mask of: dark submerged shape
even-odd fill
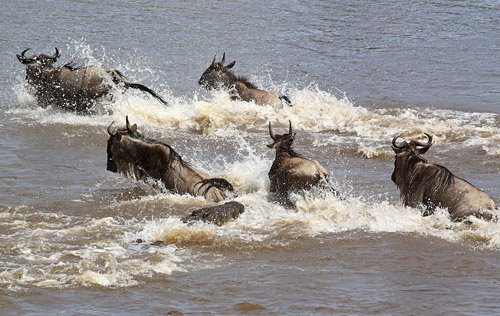
[[[109,83],[122,84],[126,88],[134,88],[150,94],[157,99],[164,105],[168,103],[152,90],[141,84],[128,82],[119,71],[110,68],[94,66],[80,67],[75,67],[71,63],[58,67],[53,66],[60,56],[59,50],[56,48],[55,54],[51,56],[43,54],[36,55],[32,57],[26,57],[25,54],[29,48],[16,55],[19,61],[26,66],[26,80],[35,89],[38,102],[42,107],[46,107],[50,105],[54,105],[65,110],[85,113],[90,111],[95,102],[100,98],[109,94],[112,87]],[[106,78],[110,79],[108,84]]]
[[[225,58],[225,52],[220,62],[216,62],[216,58],[215,56],[211,64],[202,75],[198,82],[200,85],[208,90],[221,88],[234,89],[237,95],[231,97],[234,101],[239,99],[248,102],[252,101],[260,105],[266,104],[275,105],[282,104],[282,100],[286,104],[290,106],[292,105],[287,96],[279,96],[261,89],[258,89],[253,83],[249,82],[247,78],[235,75],[230,69],[235,65],[235,61],[234,61],[224,66]]]
[[[220,205],[198,209],[194,211],[189,215],[181,219],[185,223],[192,221],[201,221],[206,222],[213,223],[220,226],[233,219],[239,218],[237,217],[244,212],[244,206],[240,203],[235,201],[231,201],[224,204]]]
[[[189,194],[195,196],[204,196],[206,200],[217,202],[224,200],[226,196],[224,191],[233,191],[233,187],[227,180],[219,178],[212,178],[191,166],[181,158],[179,154],[172,149],[169,145],[146,138],[137,131],[137,124],[131,126],[126,116],[126,126],[113,132],[111,128],[112,122],[107,129],[109,136],[107,147],[107,170],[114,172],[118,172],[137,180],[145,180],[149,178],[160,180],[165,185],[166,189],[174,193],[183,194]]]
[[[276,156],[274,161],[268,174],[271,183],[270,188],[270,192],[276,195],[279,201],[289,204],[288,195],[290,192],[310,189],[312,186],[322,186],[331,190],[336,194],[335,190],[331,188],[328,182],[329,175],[325,168],[317,161],[306,158],[295,152],[292,148],[293,143],[296,133],[293,132],[291,121],[289,121],[289,130],[287,134],[275,135],[272,129],[271,122],[269,122],[269,134],[274,142],[267,147],[276,149]]]
[[[432,136],[426,133],[428,141],[424,142],[412,140],[408,143],[404,141],[398,145],[397,141],[400,135],[392,139],[392,148],[395,153],[395,167],[391,177],[392,181],[396,184],[400,191],[400,195],[405,206],[416,207],[424,205],[426,209],[423,216],[432,214],[436,207],[443,207],[448,209],[452,221],[460,221],[471,215],[489,220],[492,218],[492,214],[486,210],[495,210],[495,203],[488,195],[460,177],[456,176],[445,167],[435,164],[428,163],[421,155],[425,154],[432,145]]]

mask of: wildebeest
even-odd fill
[[[211,64],[204,72],[198,82],[203,87],[209,90],[218,88],[235,89],[237,94],[230,97],[234,100],[253,101],[257,104],[262,105],[266,104],[273,105],[278,105],[284,103],[290,106],[292,105],[287,96],[279,96],[261,89],[257,88],[257,86],[250,82],[245,77],[237,76],[230,70],[235,64],[235,61],[234,61],[224,66],[225,58],[225,52],[220,62],[216,62],[216,55]]]
[[[432,145],[432,136],[425,133],[428,139],[425,143],[417,140],[405,141],[398,144],[397,140],[401,135],[393,138],[392,147],[395,153],[395,166],[391,178],[400,190],[400,195],[405,206],[416,207],[424,205],[426,209],[423,215],[431,215],[437,207],[447,208],[452,220],[459,221],[471,215],[489,220],[493,215],[486,210],[492,210],[496,207],[494,202],[488,195],[460,177],[456,176],[445,167],[435,164],[428,163],[421,155],[425,154]]]
[[[149,178],[160,180],[168,191],[180,194],[189,194],[195,196],[204,196],[206,200],[217,202],[223,200],[226,196],[224,190],[233,191],[233,187],[227,180],[220,178],[213,178],[191,166],[181,158],[181,156],[168,145],[151,139],[146,138],[137,131],[137,124],[131,125],[126,117],[126,127],[113,131],[111,130],[112,122],[107,129],[109,136],[107,147],[107,170],[114,172],[118,172],[131,177],[136,180],[145,180]]]
[[[142,84],[126,82],[122,73],[117,70],[105,67],[96,66],[76,67],[70,63],[64,65],[56,68],[54,65],[60,56],[59,50],[55,47],[55,53],[51,56],[45,54],[41,54],[26,58],[25,54],[29,48],[16,55],[19,61],[26,65],[26,78],[28,83],[35,88],[38,103],[43,107],[54,105],[65,110],[85,113],[90,111],[96,100],[108,94],[112,87],[109,83],[122,84],[126,88],[134,88],[150,94],[160,101],[163,105],[168,103],[152,90]]]
[[[288,196],[290,192],[309,189],[314,186],[323,186],[333,191],[329,186],[328,181],[329,175],[325,168],[317,161],[306,158],[295,152],[292,148],[293,143],[296,133],[293,132],[291,121],[289,121],[289,130],[287,134],[275,135],[272,129],[271,122],[269,122],[269,134],[274,142],[267,147],[276,149],[276,156],[274,161],[268,174],[270,181],[270,192],[275,194],[281,202],[289,203]]]
[[[194,211],[189,215],[181,219],[185,223],[191,222],[196,220],[206,222],[213,223],[219,226],[233,219],[239,218],[237,217],[244,212],[244,206],[240,203],[235,201],[231,201],[224,204],[198,209]]]

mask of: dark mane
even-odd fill
[[[174,160],[176,160],[180,162],[182,166],[189,167],[190,167],[190,164],[183,160],[181,156],[169,145],[165,143],[158,141],[154,139],[148,138],[137,132],[138,136],[139,137],[136,137],[129,135],[130,137],[143,142],[149,144],[159,145],[167,147],[169,150],[170,154]]]
[[[247,77],[243,76],[237,76],[229,70],[227,70],[226,73],[231,84],[232,82],[233,84],[237,82],[244,84],[248,88],[253,89],[257,89],[257,86],[250,82]]]
[[[287,154],[288,152],[290,156],[293,157],[303,158],[303,156],[295,151],[294,149],[290,148],[286,150]]]
[[[300,154],[295,151],[295,150],[290,147],[288,147],[282,146],[278,148],[278,154],[279,152],[284,153],[286,153],[290,155],[290,157],[295,158],[295,157],[300,158],[305,158]]]
[[[414,167],[417,163],[427,163],[427,160],[424,158],[418,155],[411,155],[408,159],[408,166]]]
[[[181,156],[169,145],[165,143],[154,140],[151,140],[151,141],[147,143],[154,144],[155,144],[164,146],[168,148],[173,158],[179,161],[184,165],[188,166],[189,164],[183,160]]]
[[[245,84],[247,87],[248,88],[253,89],[257,89],[257,86],[250,82],[246,77],[242,76],[234,76],[236,77],[235,81],[238,82]]]
[[[421,180],[413,181],[416,179],[413,176],[409,177],[410,182],[409,183],[408,192],[414,192],[418,191],[418,188],[426,188],[424,195],[429,197],[441,194],[446,191],[449,187],[453,185],[454,177],[453,173],[443,166],[435,164],[432,164],[433,168],[430,170],[426,170],[427,176],[425,177],[426,181],[425,182],[419,181]],[[412,156],[409,160],[409,164],[413,166],[420,162],[427,163],[427,161],[421,157],[417,156]]]
[[[453,182],[453,177],[454,177],[453,173],[446,168],[446,167],[439,165],[435,165],[438,169],[435,175],[435,187],[431,188],[436,190],[437,191],[441,191],[451,186]]]

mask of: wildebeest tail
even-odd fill
[[[279,97],[280,100],[285,102],[285,104],[291,107],[292,105],[292,103],[288,97],[284,95],[280,96]]]
[[[218,188],[223,191],[234,191],[234,189],[232,185],[226,180],[222,178],[212,178],[208,179],[203,179],[197,183],[202,185],[200,186],[207,185],[208,185],[206,189],[205,190],[205,194],[209,189],[214,186]]]
[[[157,99],[163,104],[166,106],[169,106],[169,104],[155,92],[149,88],[141,84],[137,83],[131,83],[125,82],[125,87],[130,88],[138,89],[144,92],[146,92],[150,94]]]

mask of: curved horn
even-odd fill
[[[432,135],[431,135],[427,133],[423,133],[427,136],[428,140],[426,143],[425,143],[418,141],[414,141],[417,146],[421,146],[425,148],[430,147],[432,144]]]
[[[27,50],[26,48],[23,52],[22,50],[21,56],[24,58],[26,58],[25,55],[25,53],[29,50],[31,49],[29,47]]]
[[[221,62],[223,65],[225,61],[225,53],[224,51],[223,56]]]
[[[112,126],[114,122],[113,120],[109,126],[108,125],[107,131],[110,136],[115,136],[116,134],[117,133],[113,133],[111,130],[111,126]]]
[[[292,135],[292,131],[293,133],[292,128],[292,124],[290,119],[289,121],[289,135]]]
[[[130,125],[128,117],[128,114],[126,117],[126,126],[127,130],[130,130]]]
[[[216,61],[216,56],[215,54],[212,62],[211,65],[214,66]]]
[[[274,141],[275,137],[275,136],[272,130],[271,122],[269,122],[269,132],[270,136]]]
[[[400,149],[404,148],[407,144],[407,142],[405,141],[403,141],[402,145],[398,145],[396,144],[396,140],[402,136],[402,134],[399,135],[393,138],[392,142],[392,146],[395,148]]]
[[[55,54],[52,56],[49,57],[54,60],[54,63],[60,56],[60,54],[58,49],[56,46],[55,50]]]
[[[19,61],[24,64],[28,64],[32,62],[33,62],[33,58],[29,58],[25,56],[25,54],[30,48],[23,50],[20,55],[16,55]]]

